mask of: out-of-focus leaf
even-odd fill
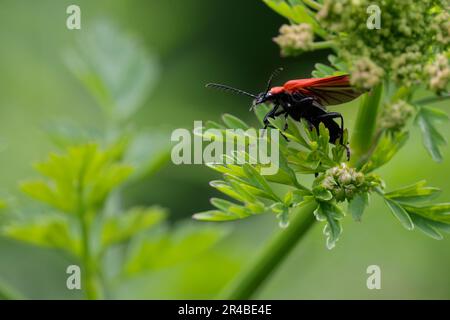
[[[101,243],[103,248],[118,243],[127,241],[132,237],[138,233],[151,228],[155,226],[159,223],[164,220],[167,215],[166,211],[158,207],[143,208],[137,207],[138,208],[133,208],[123,214],[107,217],[102,225],[101,238]]]
[[[306,7],[302,3],[294,4],[290,4],[282,0],[263,0],[270,8],[282,16],[293,22],[298,24],[302,23],[306,23],[311,25],[315,33],[323,37],[326,36],[326,30],[322,29],[313,16],[313,13]]]
[[[67,219],[61,216],[55,216],[45,216],[41,217],[35,221],[31,221],[17,222],[6,227],[3,232],[4,235],[10,238],[38,246],[60,249],[64,250],[76,257],[80,256],[81,248],[81,243],[79,235],[77,233],[70,229],[69,222]]]
[[[328,57],[329,63],[330,61],[331,66],[319,63],[315,64],[315,69],[312,73],[313,77],[321,78],[322,77],[333,76],[337,75],[346,74],[348,73],[348,68],[345,63],[344,60],[334,55],[329,55]]]
[[[229,114],[224,114],[222,117],[223,122],[227,125],[228,128],[235,129],[242,129],[247,130],[249,127],[245,122],[234,116]]]
[[[161,234],[147,237],[132,250],[125,265],[125,273],[131,275],[146,271],[167,267],[186,262],[196,258],[210,249],[225,235],[226,229],[216,227],[194,226],[191,224],[184,224],[177,227],[169,232],[165,232]]]
[[[316,63],[318,64],[315,64],[315,69],[312,73],[313,77],[320,78],[329,76],[334,75],[334,74],[336,71],[334,68],[320,63]]]
[[[80,146],[69,148],[65,154],[52,154],[47,161],[36,165],[36,169],[48,179],[28,182],[22,184],[22,190],[30,196],[63,212],[77,214],[80,209],[80,203],[83,203],[83,211],[88,211],[95,210],[102,205],[106,197],[115,187],[126,179],[131,172],[131,167],[118,162],[118,158],[123,154],[123,146],[114,146],[102,152],[94,143]]]
[[[382,166],[391,160],[395,155],[403,146],[406,142],[408,138],[408,133],[404,132],[400,132],[393,135],[387,134],[383,135],[371,156],[363,166],[361,170],[366,173],[370,172]]]
[[[157,72],[157,65],[154,57],[147,52],[141,43],[132,37],[120,31],[112,24],[105,22],[101,22],[90,27],[88,32],[83,32],[78,41],[77,49],[68,52],[65,58],[67,65],[74,74],[87,88],[107,114],[118,120],[127,120],[143,103],[145,98],[153,87]]]
[[[448,115],[444,112],[438,109],[427,107],[420,107],[415,119],[415,123],[420,127],[422,134],[423,139],[423,143],[428,152],[433,159],[433,160],[438,162],[442,161],[442,154],[440,148],[446,145],[446,139],[442,135],[437,129],[435,125],[436,121],[448,121]]]
[[[347,73],[349,72],[348,67],[344,59],[341,59],[343,58],[331,54],[331,55],[328,56],[328,59],[331,64],[338,72],[339,73]]]
[[[50,122],[44,126],[44,130],[48,135],[51,141],[58,147],[62,149],[66,149],[70,146],[84,144],[102,140],[102,136],[99,130],[97,130],[94,128],[86,127],[82,127],[75,124],[69,121],[57,120],[59,121]]]
[[[162,167],[170,160],[170,144],[167,139],[165,134],[162,132],[146,131],[142,131],[132,139],[123,157],[123,161],[135,168],[130,178],[131,181],[142,179],[147,177],[158,171]]]

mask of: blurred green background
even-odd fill
[[[21,180],[35,176],[31,163],[44,159],[49,151],[55,150],[42,127],[51,121],[69,120],[90,126],[102,126],[101,113],[94,100],[67,69],[62,58],[63,51],[72,46],[77,33],[89,33],[89,25],[104,18],[141,40],[149,52],[155,53],[160,65],[160,73],[155,86],[144,105],[134,117],[132,122],[139,128],[149,127],[169,131],[181,127],[192,128],[194,120],[217,120],[225,112],[237,115],[248,121],[255,121],[248,111],[249,102],[245,98],[206,90],[204,84],[211,81],[226,83],[256,93],[263,89],[269,73],[279,65],[286,68],[278,81],[309,76],[315,62],[324,62],[327,52],[305,55],[297,59],[281,59],[272,38],[284,21],[259,1],[169,0],[165,1],[121,0],[76,1],[82,12],[82,29],[70,31],[66,27],[66,9],[73,1],[51,0],[0,0],[0,189],[2,198],[20,197],[17,185]],[[360,224],[346,216],[343,236],[333,251],[326,250],[321,226],[317,225],[270,279],[256,297],[263,299],[343,299],[347,298],[384,299],[450,299],[450,237],[438,242],[418,232],[406,231],[377,198],[372,198],[373,204]],[[164,270],[122,285],[117,296],[123,298],[210,298],[219,288],[213,285],[233,276],[263,245],[277,227],[274,217],[267,215],[227,224],[233,230],[215,249],[211,256],[197,261],[189,266],[189,270]],[[154,176],[127,189],[125,193],[125,204],[158,204],[169,209],[173,220],[188,219],[194,213],[210,208],[209,198],[216,193],[207,183],[218,176],[205,166],[176,166],[169,163]],[[57,252],[40,249],[0,238],[0,279],[30,298],[81,298],[80,292],[67,290],[65,268],[71,262]],[[422,148],[419,133],[414,129],[411,139],[398,155],[381,173],[390,189],[426,178],[431,185],[444,189],[440,199],[450,199],[450,155],[447,149],[444,153],[444,162],[436,165]],[[382,290],[368,290],[366,286],[366,268],[371,264],[380,265],[382,274]],[[351,131],[356,112],[357,102],[340,109]],[[229,263],[223,264],[219,257],[225,255]],[[442,130],[448,138],[450,131],[448,127]]]

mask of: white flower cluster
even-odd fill
[[[288,25],[286,24],[281,26],[279,30],[280,35],[272,39],[280,46],[282,55],[289,55],[293,51],[300,51],[298,50],[306,51],[311,50],[314,39],[314,34],[311,25],[305,23],[301,24]]]

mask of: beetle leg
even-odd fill
[[[304,97],[306,98],[301,98],[303,99],[299,100],[299,103],[308,103],[312,104],[312,103],[314,100],[314,98],[310,97]]]
[[[288,114],[285,110],[281,110],[277,112],[276,111],[273,115],[273,118],[284,114],[286,120],[288,116]],[[287,141],[289,142],[289,139],[280,131],[281,136]],[[288,127],[286,122],[284,127],[283,130],[284,131],[286,131]]]
[[[328,112],[328,113],[318,116],[317,119],[324,119],[328,118],[331,119],[340,118],[341,122],[340,129],[340,143],[346,148],[347,158],[349,161],[350,159],[350,150],[348,146],[343,144],[344,126],[344,121],[343,117],[340,113],[336,112]]]
[[[263,120],[264,128],[265,129],[269,126],[270,122],[269,123],[269,118],[274,118],[277,110],[278,110],[279,105],[274,105],[274,106],[265,116]]]
[[[285,118],[285,123],[283,131],[286,131],[288,128],[288,124],[287,120],[288,116],[288,113],[286,113],[284,114]]]
[[[295,104],[302,103],[307,103],[312,104],[312,103],[314,100],[314,98],[309,96],[305,97],[305,96],[299,93],[296,93],[292,94],[292,99]]]
[[[340,113],[336,112],[328,112],[328,113],[321,115],[317,116],[316,118],[320,120],[320,119],[324,119],[328,118],[331,119],[340,118],[341,122],[340,128],[341,138],[340,136],[341,145],[343,142],[344,124],[344,120],[342,115]]]

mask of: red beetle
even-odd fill
[[[344,127],[344,121],[342,115],[337,112],[328,112],[324,106],[335,105],[351,101],[363,93],[350,86],[349,75],[340,75],[321,78],[315,78],[291,80],[287,82],[282,86],[271,87],[272,79],[283,69],[279,68],[271,76],[265,91],[257,95],[251,94],[242,90],[220,84],[211,83],[206,86],[216,88],[249,96],[253,98],[252,108],[260,104],[268,102],[273,104],[273,108],[268,112],[264,118],[264,127],[266,128],[269,124],[269,118],[274,118],[281,115],[288,116],[298,121],[303,118],[313,127],[318,128],[319,124],[323,123],[330,133],[330,141],[335,144],[338,139],[342,142]],[[340,126],[332,119],[340,118],[341,122]]]

